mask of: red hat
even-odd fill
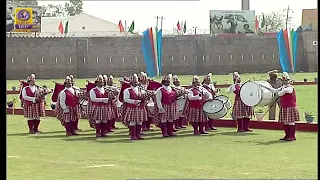
[[[102,75],[98,75],[95,81],[96,82],[103,82],[104,80],[103,81],[103,76]]]
[[[169,74],[164,76],[163,75],[162,80],[171,81],[172,75],[173,74]]]
[[[30,74],[32,75],[28,76],[27,81],[35,81],[36,79],[34,78],[36,78],[35,74]]]
[[[192,80],[193,84],[195,82],[200,82],[200,81],[197,75],[196,75],[194,76],[193,76]]]
[[[70,77],[71,76],[66,76],[64,82],[65,83],[71,83],[72,81]]]
[[[210,73],[204,76],[204,80],[209,80],[210,82],[212,75],[212,73]]]
[[[134,74],[131,76],[130,77],[129,79],[130,83],[138,83],[138,75],[136,74]]]
[[[174,75],[173,78],[173,82],[180,82],[180,81],[177,75]]]

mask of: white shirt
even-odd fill
[[[185,89],[181,86],[175,86],[175,88],[180,90],[184,90]],[[184,99],[184,96],[179,96],[178,99]]]
[[[62,109],[68,109],[66,103],[66,95],[65,90],[68,90],[71,94],[75,95],[76,92],[75,92],[74,88],[70,87],[71,88],[66,88],[60,92],[59,97],[59,103]]]
[[[159,109],[162,109],[163,107],[161,101],[162,103],[161,99],[162,101],[162,93],[161,89],[163,88],[170,92],[172,92],[172,88],[169,86],[163,86],[159,88],[156,90],[156,102]]]
[[[123,95],[124,97],[123,98],[124,102],[131,104],[135,104],[133,103],[137,100],[130,99],[130,94],[129,89],[132,89],[137,96],[139,95],[139,87],[137,86],[135,87],[131,86],[131,87],[124,90]],[[142,90],[141,93],[143,94],[146,92]]]
[[[288,93],[289,94],[291,94],[292,93],[294,88],[292,87],[294,86],[289,85],[285,85],[281,87],[276,89],[272,88],[270,88],[270,91],[273,93],[275,93],[279,95],[280,96],[282,96]]]
[[[32,93],[35,93],[36,89],[36,86],[32,86],[31,85],[24,87],[22,90],[22,98],[27,101],[35,102],[36,97],[35,99],[35,97],[28,96],[26,92],[26,88],[29,87]]]
[[[190,88],[188,93],[187,96],[189,100],[200,100],[203,98],[199,95],[194,96],[196,95],[194,95],[192,89],[194,88]],[[207,99],[212,99],[212,97],[211,93],[206,90],[205,88],[201,87],[199,87],[200,92],[198,93],[202,92],[204,96],[206,96]]]
[[[236,83],[234,84],[233,84],[227,88],[226,92],[229,93],[236,91],[236,85],[242,85],[240,83]]]
[[[92,89],[91,89],[89,93],[90,97],[90,100],[93,102],[101,102],[108,101],[108,98],[97,98],[96,96],[95,89],[97,89],[101,94],[105,94],[106,92],[104,88],[103,87],[99,88],[101,87],[96,87]]]

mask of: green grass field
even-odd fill
[[[317,85],[310,85],[308,86],[295,86],[296,91],[297,95],[297,102],[299,109],[300,113],[301,121],[305,121],[303,113],[306,111],[310,111],[317,116],[314,121],[317,121],[318,114],[317,109],[318,104],[317,99]],[[298,81],[303,81],[304,78],[308,79],[308,81],[314,81],[314,78],[317,77],[317,73],[298,73],[294,74],[290,74],[291,79]],[[268,74],[242,74],[241,77],[243,82],[249,80],[249,79],[254,80],[264,80],[268,79]],[[219,84],[232,83],[232,75],[213,75],[213,80]],[[37,82],[38,85],[45,85],[48,87],[53,88],[55,84],[51,81],[63,82],[63,79],[56,79],[44,80],[38,79]],[[192,77],[191,75],[186,75],[182,76],[179,76],[180,80],[183,85],[187,85],[190,84]],[[19,83],[18,80],[7,80],[7,90],[11,90],[13,86],[19,87]],[[77,86],[81,87],[85,87],[86,80],[94,80],[94,78],[88,79],[76,79]],[[229,96],[231,103],[234,98],[234,94],[226,94],[223,88],[220,94],[223,94]],[[47,101],[47,108],[50,109],[51,96],[48,94]],[[15,97],[19,100],[18,95],[8,95],[7,98],[9,100]],[[118,79],[120,78],[115,78],[115,82],[119,84]],[[230,119],[230,113],[225,117]],[[156,80],[160,80],[160,78],[156,78]],[[202,76],[198,76],[201,78],[202,80]],[[20,106],[18,102],[17,106]]]
[[[178,133],[178,137],[162,139],[159,131],[145,132],[145,140],[131,142],[128,138],[128,131],[118,124],[121,129],[103,139],[96,139],[94,131],[90,129],[86,120],[81,121],[80,126],[83,130],[79,136],[66,137],[63,129],[58,121],[54,118],[44,118],[40,127],[43,133],[38,135],[32,135],[26,134],[27,130],[26,122],[22,116],[14,115],[7,115],[7,151],[8,161],[7,176],[8,180],[55,180],[59,179],[96,180],[147,179],[174,178],[208,178],[271,179],[317,179],[317,133],[297,132],[297,141],[291,142],[282,142],[277,139],[283,136],[283,131],[256,130],[252,133],[235,133],[235,129],[223,128],[204,136],[193,136],[190,127]]]

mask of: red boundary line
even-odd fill
[[[270,121],[272,120],[268,121],[251,121],[250,126],[251,128],[256,129],[279,130],[281,130],[283,129],[281,124],[276,121]],[[313,132],[318,132],[318,124],[316,123],[309,124],[305,122],[298,122],[297,125],[297,129],[298,131]],[[214,120],[214,125],[217,127],[236,127],[236,121],[234,120],[228,119],[225,119],[221,120]],[[55,115],[53,110],[46,110],[46,115],[50,117],[55,117]],[[15,109],[14,113],[16,114],[14,115],[23,115],[23,110],[21,109]],[[6,114],[12,114],[12,109],[7,108],[6,112],[8,113]]]
[[[313,82],[315,81],[309,82],[303,82],[299,81],[301,82],[294,82],[293,85],[317,85],[317,83]],[[221,85],[216,85],[216,88],[226,88],[230,86],[232,84],[219,84]],[[21,93],[17,90],[15,91],[11,90],[8,90],[7,89],[6,94],[18,94]],[[81,88],[82,90],[86,90],[86,88]],[[184,87],[188,88],[191,86],[185,86]]]

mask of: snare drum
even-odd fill
[[[182,99],[178,99],[177,102],[178,107],[178,111],[182,111],[186,103],[186,99],[184,98],[180,98]]]
[[[224,95],[220,95],[214,98],[220,100],[224,103],[224,104],[228,110],[232,107],[231,102],[230,102],[228,97]]]
[[[268,82],[264,81],[248,81],[241,86],[240,92],[240,96],[241,100],[245,105],[253,107],[256,106],[265,106],[270,104],[274,96],[274,95],[271,91],[260,86],[260,84],[265,86],[268,87],[272,88],[272,87]]]
[[[208,101],[203,105],[203,109],[207,116],[211,119],[219,119],[224,117],[225,116],[226,116],[228,110],[227,109],[223,102],[223,101],[216,99]]]
[[[86,112],[87,110],[88,105],[88,101],[86,99],[85,102],[84,100],[80,106],[81,106],[82,111]]]

